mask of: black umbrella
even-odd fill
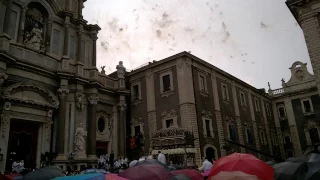
[[[173,165],[169,165],[169,167],[168,165],[169,171],[173,171],[177,170],[177,167],[176,166],[172,164]]]
[[[176,178],[178,180],[193,180],[191,178],[183,174],[180,174],[173,177]],[[171,179],[169,180],[174,180],[172,179]]]
[[[50,180],[55,178],[56,177],[62,177],[66,175],[64,174],[57,169],[55,168],[46,168],[48,169],[44,169],[36,170],[25,175],[21,180]]]
[[[292,158],[288,158],[286,161],[286,162],[297,163],[301,162],[305,162],[308,160],[306,158],[302,157],[290,157]]]
[[[274,175],[274,179],[277,180],[301,180],[305,177],[304,176],[308,169],[307,167],[307,163],[305,162],[299,162],[295,163],[289,162],[284,162],[282,163],[276,164],[272,167],[275,169]]]
[[[169,167],[166,165],[155,159],[146,159],[148,160],[140,161],[134,165],[137,166],[148,164],[157,164],[163,167],[168,170],[169,170]]]
[[[308,162],[307,167],[308,165],[308,172],[306,174],[304,179],[307,180],[319,180],[320,178],[320,162]]]

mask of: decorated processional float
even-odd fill
[[[151,142],[152,152],[151,150],[152,155],[156,156],[160,150],[166,157],[167,164],[173,164],[182,165],[186,168],[189,167],[193,167],[195,164],[195,155],[196,151],[194,141],[195,139],[192,131],[188,130],[179,127],[173,126],[169,126],[171,127],[159,130],[151,136]]]

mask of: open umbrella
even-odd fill
[[[174,177],[168,170],[157,164],[143,164],[145,165],[136,166],[129,168],[122,172],[117,175],[131,180],[169,180]]]
[[[174,178],[176,178],[178,180],[193,180],[191,178],[186,175],[182,174],[177,174],[179,175],[175,175]]]
[[[277,180],[285,180],[283,179],[290,180],[296,180],[303,179],[304,176],[307,170],[307,163],[305,162],[291,163],[293,162],[284,162],[276,164],[273,167],[275,171],[274,172],[274,179]]]
[[[106,179],[109,180],[129,180],[129,179],[121,177],[116,174],[106,174]]]
[[[146,160],[137,162],[135,165],[136,166],[138,166],[148,164],[155,164],[159,165],[168,170],[169,170],[169,167],[166,165],[162,163],[156,159],[148,159]]]
[[[255,175],[256,176],[262,180],[273,180],[274,178],[274,169],[270,166],[265,163],[254,156],[250,154],[235,153],[231,154],[231,155],[220,158],[216,161],[215,162],[212,167],[209,176],[209,178],[214,176],[220,172],[222,171],[226,171],[230,172],[235,171],[241,171],[247,174]]]
[[[320,162],[309,162],[307,163],[308,169],[308,170],[306,174],[305,175],[304,179],[307,180],[319,180],[320,178]]]
[[[97,173],[93,174],[93,173],[91,174],[84,174],[73,176],[68,176],[56,178],[53,180],[106,180],[106,178],[105,174]]]
[[[198,172],[198,171],[191,169],[185,169],[181,170],[177,170],[172,173],[175,175],[183,174],[187,176],[193,180],[203,180],[204,178],[205,177]]]
[[[108,172],[102,169],[99,169],[93,168],[91,169],[87,169],[80,173],[83,174],[91,174],[102,173],[106,174]]]
[[[25,175],[20,179],[22,180],[50,180],[56,177],[62,177],[66,175],[56,169],[39,169],[41,170],[36,170],[29,173]]]
[[[228,172],[222,171],[220,172],[211,178],[210,180],[259,180],[259,178],[257,176],[244,173],[240,171]]]

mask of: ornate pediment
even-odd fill
[[[171,110],[167,112],[168,111],[164,111],[161,115],[161,118],[165,118],[176,117],[177,116],[177,112],[175,110],[171,109]]]
[[[31,83],[26,82],[24,83],[20,82],[22,83],[17,83],[8,87],[4,90],[4,94],[3,98],[9,100],[13,101],[17,101],[29,104],[31,104],[48,107],[53,108],[58,108],[59,106],[59,101],[55,95],[49,90],[47,89]]]
[[[131,122],[130,120],[131,125],[136,125],[140,124],[144,122],[143,119],[144,118],[139,117],[137,118],[132,118]]]
[[[210,119],[212,118],[212,115],[210,111],[202,110],[202,117]]]

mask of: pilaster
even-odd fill
[[[27,6],[23,5],[22,5],[20,13],[19,31],[18,32],[18,43],[23,44],[24,32],[25,17],[26,17]]]
[[[69,39],[70,34],[69,30],[71,22],[70,23],[70,18],[71,17],[67,16],[65,18],[65,28],[64,45],[62,61],[62,70],[68,70],[69,68]]]
[[[8,35],[9,35],[10,27],[11,14],[12,8],[12,0],[7,0],[6,10],[5,15],[4,21],[3,32],[7,34]],[[11,36],[10,38],[12,38]]]
[[[126,155],[126,110],[127,106],[124,102],[124,96],[120,96],[120,102],[118,107],[119,109],[119,129],[118,133],[119,141],[119,157],[125,157]]]
[[[236,118],[237,128],[238,131],[240,144],[243,144],[244,146],[244,142],[243,129],[240,116],[238,100],[236,92],[235,83],[235,81],[232,81],[232,89],[233,99],[235,111]],[[245,150],[242,146],[241,148],[241,152],[244,153],[245,153]]]
[[[112,137],[110,142],[111,146],[110,149],[112,150],[108,152],[110,152],[113,151],[114,153],[115,158],[117,158],[119,154],[118,153],[119,136],[118,134],[119,132],[119,125],[118,112],[118,108],[117,106],[113,106],[113,127],[114,129],[112,133]]]
[[[98,101],[99,101],[98,94],[93,94],[88,97],[89,105],[89,116],[87,127],[88,134],[87,143],[87,149],[88,159],[92,160],[97,159],[96,154],[96,119],[97,121],[96,113],[96,109]]]
[[[305,13],[306,14],[300,16],[298,20],[299,21],[304,34],[306,43],[307,45],[311,63],[313,68],[314,74],[317,77],[315,78],[318,90],[318,93],[320,93],[320,54],[319,45],[320,37],[320,33],[319,28],[320,30],[318,12],[314,11],[315,12]]]
[[[46,52],[50,52],[51,38],[52,27],[52,23],[53,23],[51,18],[48,18],[47,21],[46,26],[47,28],[45,41],[46,45],[45,43]]]
[[[64,128],[65,130],[66,112],[66,99],[68,92],[69,94],[69,89],[68,89],[65,87],[60,87],[62,88],[58,89],[59,101],[60,101],[59,106],[59,120],[57,124],[59,133],[57,133],[56,150],[58,154],[56,160],[66,160],[66,154],[64,146],[65,138],[65,133]]]
[[[93,34],[92,32],[90,37],[92,38],[93,42],[93,48],[92,51],[93,49],[92,54],[92,67],[96,67],[96,51],[97,47],[96,46],[96,42],[98,38],[97,33],[94,32]]]
[[[7,157],[8,143],[10,127],[10,122],[12,118],[13,117],[9,114],[11,113],[4,113],[0,115],[1,120],[1,124],[0,129],[1,129],[0,144],[0,148],[2,149],[1,153],[3,154],[3,161],[0,161],[0,170],[5,170],[6,161]]]
[[[177,72],[178,92],[179,96],[180,114],[182,128],[187,129],[193,132],[195,140],[194,142],[195,144],[195,148],[198,149],[200,148],[199,137],[198,126],[196,110],[195,102],[194,91],[191,60],[188,58],[181,58],[177,60]],[[195,155],[195,161],[198,166],[201,162],[200,161],[201,157],[201,153],[197,151]]]
[[[157,131],[156,114],[155,102],[154,83],[154,77],[152,69],[148,69],[146,72],[146,88],[147,94],[146,92],[147,100],[147,111],[149,131],[149,137],[151,138],[154,132],[155,133]]]
[[[278,143],[279,145],[282,159],[286,159],[285,151],[284,149],[284,145],[283,141],[284,142],[283,138],[280,124],[279,117],[277,110],[276,104],[274,101],[272,104],[272,107],[274,118],[276,128],[277,138],[279,139],[277,139],[279,143]]]
[[[265,107],[265,103],[262,97],[261,99],[261,105],[263,116],[264,121],[265,125],[265,127],[264,127],[266,131],[267,138],[269,150],[270,154],[273,154],[273,150],[272,147],[273,145],[271,141],[271,136],[269,127],[268,122],[266,111]]]
[[[218,88],[217,83],[216,72],[213,70],[212,69],[211,78],[212,85],[214,100],[214,110],[216,118],[218,133],[219,142],[221,154],[221,156],[226,156],[226,151],[224,148],[225,144],[226,146],[225,139],[223,129],[224,129],[223,126],[221,115],[220,105],[219,100]]]
[[[77,54],[78,52],[77,58],[78,56],[77,69],[77,74],[81,76],[83,76],[84,59],[86,57],[83,57],[83,49],[84,47],[82,45],[82,39],[84,31],[83,29],[83,25],[81,24],[79,25],[78,34],[78,47]]]
[[[249,90],[248,95],[249,104],[251,116],[253,129],[255,139],[256,149],[259,150],[260,150],[260,141],[259,134],[256,121],[255,118],[255,113],[253,103],[252,94],[251,90]],[[259,156],[260,158],[260,153]]]
[[[286,98],[284,102],[285,102],[285,107],[287,114],[288,122],[290,130],[291,140],[292,138],[293,147],[295,152],[295,156],[298,157],[300,157],[302,154],[302,150],[301,148],[299,136],[296,124],[296,120],[295,119],[292,105],[291,100],[292,99]]]

